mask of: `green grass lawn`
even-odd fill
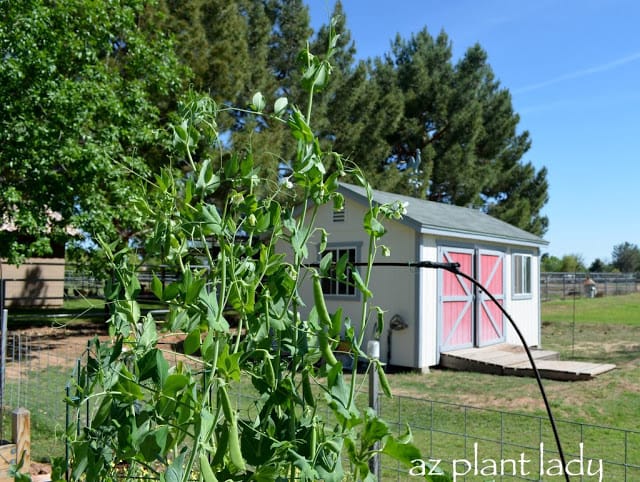
[[[544,348],[560,352],[561,358],[616,364],[617,369],[589,381],[567,382],[543,380],[568,458],[575,457],[581,440],[589,457],[608,460],[604,465],[605,480],[640,480],[640,468],[624,467],[625,463],[640,466],[640,321],[640,294],[604,298],[582,299],[546,302],[542,306],[542,343]],[[516,457],[522,452],[535,451],[540,441],[544,441],[547,450],[555,450],[543,402],[534,379],[496,376],[484,374],[433,369],[429,374],[403,373],[391,375],[391,383],[397,398],[383,402],[383,412],[388,420],[411,424],[417,445],[427,453],[439,458],[447,459],[468,457],[476,441],[484,452],[483,456],[493,458]],[[465,480],[488,480],[481,476]],[[505,444],[495,442],[501,437]],[[424,399],[439,401],[425,403]],[[584,480],[598,480],[586,476]]]
[[[608,324],[618,324],[630,326],[640,326],[640,293],[633,294],[593,298],[580,298],[549,301],[542,303],[542,321],[587,323]]]
[[[6,388],[8,392],[20,391],[22,403],[30,411],[31,425],[31,449],[32,459],[38,461],[49,461],[54,457],[62,457],[64,453],[64,444],[63,437],[65,430],[65,387],[70,377],[70,370],[52,367],[42,370],[35,370],[30,373],[28,380],[8,379]],[[15,407],[5,406],[3,413],[3,434],[6,439],[11,438],[11,412]]]
[[[544,348],[559,351],[563,358],[617,364],[617,369],[588,381],[575,382],[543,381],[567,452],[571,456],[576,454],[579,443],[583,441],[590,457],[599,457],[611,461],[605,465],[605,480],[624,480],[625,472],[628,480],[640,480],[640,469],[624,468],[623,463],[640,465],[640,324],[640,294],[613,297],[570,300],[542,303],[543,316],[542,339]],[[383,416],[402,432],[406,422],[411,426],[416,444],[425,454],[444,459],[469,457],[474,443],[479,443],[485,457],[516,457],[523,451],[536,450],[541,440],[550,452],[556,449],[545,416],[545,409],[535,380],[530,378],[503,377],[484,374],[433,369],[427,375],[410,372],[390,374],[390,382],[395,396],[392,400],[382,399]],[[30,398],[36,405],[29,407],[33,414],[33,442],[34,458],[40,459],[62,454],[64,448],[60,440],[62,421],[50,416],[46,402],[35,394]],[[59,378],[63,390],[65,374],[53,370],[37,375],[48,379]],[[405,480],[393,467],[385,466],[385,480]],[[363,407],[366,403],[366,385],[359,400]],[[103,304],[89,308],[102,313]],[[624,429],[628,432],[615,430],[607,427]],[[488,480],[484,477],[466,480]],[[79,311],[85,306],[74,306]]]

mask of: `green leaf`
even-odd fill
[[[104,422],[110,419],[111,415],[111,411],[113,399],[110,395],[105,395],[105,396],[100,403],[100,405],[91,422],[92,427],[96,428],[101,426]]]
[[[365,417],[365,423],[363,431],[360,436],[360,442],[362,447],[369,447],[373,446],[375,442],[380,442],[387,436],[391,434],[391,432],[387,424],[377,416],[372,409],[367,409]]]
[[[121,367],[119,376],[118,381],[116,385],[116,391],[120,391],[121,395],[129,399],[136,400],[142,400],[144,397],[140,386],[135,378],[125,367]]]
[[[333,314],[331,317],[331,325],[328,333],[331,338],[334,338],[340,335],[341,331],[342,333],[343,308],[340,306]]]
[[[346,276],[346,274],[345,274],[348,262],[348,253],[344,253],[337,262],[336,265],[336,279],[339,280],[343,280]]]
[[[307,123],[302,113],[295,107],[288,121],[288,124],[293,136],[297,139],[302,141],[306,143],[311,143],[314,138],[313,132]]]
[[[303,259],[308,257],[308,249],[305,242],[306,240],[306,231],[301,229],[294,232],[291,238],[291,245],[294,251],[299,258]]]
[[[334,211],[343,211],[344,209],[344,197],[342,194],[338,193],[334,193],[332,196],[333,207]]]
[[[202,194],[200,195],[207,195],[217,190],[220,185],[220,177],[214,173],[214,168],[211,159],[207,158],[203,162],[199,170],[198,177],[196,184],[196,190]]]
[[[177,282],[173,282],[164,288],[162,301],[172,301],[181,293],[182,289],[181,283]]]
[[[224,163],[223,169],[225,178],[230,179],[236,176],[240,168],[240,164],[237,153],[234,152]]]
[[[358,271],[354,269],[351,273],[354,282],[359,291],[362,293],[364,298],[367,299],[372,298],[373,294],[366,285],[362,279]]]
[[[155,319],[153,317],[149,312],[145,317],[143,325],[142,332],[137,343],[146,350],[147,350],[157,343],[158,337]]]
[[[194,353],[200,349],[201,343],[201,333],[199,328],[195,328],[192,332],[188,334],[184,341],[184,352],[186,355],[190,355]]]
[[[205,284],[206,280],[201,277],[195,277],[189,276],[188,283],[186,276],[183,282],[185,290],[185,299],[184,301],[185,305],[192,305],[199,296]]]
[[[241,177],[245,178],[251,175],[253,171],[254,163],[253,153],[250,149],[240,162],[240,168],[239,166]]]
[[[411,467],[413,460],[421,459],[421,453],[412,443],[400,443],[393,437],[388,437],[382,451],[386,455],[392,458],[407,467]]]
[[[180,390],[184,389],[189,383],[189,379],[186,375],[182,374],[170,374],[166,379],[164,384],[162,388],[162,392],[166,395],[175,398]]]
[[[166,452],[169,432],[167,426],[161,426],[156,429],[146,434],[143,439],[140,445],[140,450],[146,461],[150,462],[162,459]]]
[[[168,363],[164,357],[163,352],[159,350],[156,350],[156,373],[153,378],[156,383],[160,386],[164,386],[169,371],[169,367]]]
[[[205,204],[200,207],[199,217],[198,220],[201,224],[202,230],[205,235],[220,235],[223,231],[222,220],[216,206],[212,204]]]
[[[164,476],[164,482],[181,482],[183,477],[184,471],[184,463],[185,451],[179,454],[167,468],[164,474],[161,474],[161,477]]]
[[[325,255],[324,255],[319,264],[320,274],[323,276],[328,276],[332,266],[333,257],[332,252],[330,252]]]
[[[229,345],[225,344],[222,350],[220,351],[217,362],[217,366],[219,373],[227,379],[240,380],[241,371],[240,366],[240,359],[243,353],[237,353],[233,354],[229,353]]]
[[[151,283],[151,289],[153,293],[158,299],[162,300],[163,298],[163,285],[161,281],[156,275],[154,272],[153,275]]]
[[[383,224],[379,222],[375,216],[374,210],[372,209],[367,212],[365,216],[364,223],[364,228],[367,233],[375,238],[380,238],[386,233],[386,229]]]
[[[206,335],[201,345],[201,354],[204,360],[208,362],[212,361],[215,355],[215,351],[214,342],[213,332],[209,330]]]
[[[326,249],[328,241],[328,235],[327,231],[323,228],[319,229],[321,237],[318,249],[319,252],[324,252]]]
[[[307,52],[308,66],[303,72],[301,83],[303,87],[306,91],[310,91],[312,88],[317,91],[319,91],[326,87],[328,83],[330,74],[332,69],[331,64],[325,60],[321,61],[316,57]]]

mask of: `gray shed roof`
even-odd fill
[[[548,245],[547,241],[537,236],[491,216],[479,210],[419,199],[407,196],[373,190],[373,201],[380,204],[398,202],[407,203],[405,216],[403,218],[404,223],[425,234],[443,235],[468,238],[472,239],[489,238],[495,241],[531,245]],[[345,197],[355,199],[366,204],[367,200],[366,192],[364,188],[341,182],[339,190]]]

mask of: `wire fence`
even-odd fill
[[[388,457],[381,457],[377,481],[414,481],[431,472],[443,471],[451,475],[455,481],[550,481],[563,479],[563,472],[549,419],[545,415],[527,414],[399,395],[391,399],[381,396],[377,397],[377,410],[382,417],[398,434],[405,433],[408,426],[423,458],[414,460],[412,467],[401,466]],[[640,431],[565,420],[556,420],[566,459],[567,469],[572,481],[607,481],[634,482],[640,480]],[[234,394],[239,413],[250,412],[255,408],[256,399],[249,383]],[[71,423],[77,423],[76,430],[89,423],[90,414],[88,409],[71,417]],[[362,410],[370,403],[366,391],[359,394],[356,402]],[[331,427],[332,416],[327,406],[323,415]],[[176,353],[176,360],[183,356]]]
[[[541,300],[546,301],[553,299],[563,299],[569,297],[593,297],[621,295],[639,292],[640,275],[636,273],[586,273],[542,272],[540,276],[540,284]]]
[[[416,461],[414,467],[409,469],[395,465],[383,457],[381,481],[402,481],[415,480],[423,468],[428,471],[429,463],[454,475],[455,480],[473,481],[548,480],[561,480],[562,476],[558,456],[549,421],[545,416],[516,413],[396,395],[393,400],[381,399],[380,408],[383,418],[394,424],[400,433],[408,425],[411,429],[415,442],[426,458],[422,461]],[[622,429],[564,420],[557,421],[571,481],[640,481],[640,431]]]
[[[382,456],[379,481],[411,481],[433,469],[442,469],[461,481],[561,480],[562,474],[558,466],[558,454],[547,417],[404,396],[396,396],[392,399],[378,398],[378,409],[382,417],[399,433],[411,429],[415,444],[423,455],[423,459],[415,460],[413,468],[401,466]],[[57,449],[63,450],[64,433],[69,423],[79,428],[88,422],[91,415],[88,411],[69,418],[64,391],[71,377],[86,361],[86,334],[82,339],[72,340],[68,333],[60,332],[58,340],[49,333],[46,339],[17,333],[7,336],[6,382],[3,386],[3,409],[7,414],[14,408],[23,406],[31,410],[35,426],[45,422],[54,428],[58,438]],[[572,481],[640,481],[640,431],[562,420],[557,422]],[[248,391],[235,394],[238,407],[253,405],[252,394]],[[366,393],[357,399],[363,409],[367,403]],[[3,437],[7,439],[8,424],[2,423]],[[33,446],[37,452],[39,442],[36,431]],[[182,356],[176,352],[176,360]]]
[[[0,308],[11,306],[61,306],[64,300],[82,298],[103,299],[104,293],[105,279],[84,272],[72,266],[65,266],[58,263],[31,264],[24,267],[23,271],[12,273],[0,279]],[[638,292],[640,288],[640,273],[629,273],[541,272],[540,277],[540,292],[542,301],[567,297],[612,296]],[[151,281],[154,275],[165,285],[177,280],[177,274],[168,267],[162,265],[140,267],[141,297],[153,297],[150,290]]]
[[[31,414],[32,441],[31,446],[32,460],[46,460],[63,455],[64,447],[65,418],[67,407],[65,400],[64,388],[77,362],[78,357],[86,350],[88,334],[74,332],[61,328],[43,328],[39,333],[3,332],[2,343],[6,345],[0,388],[0,440],[10,440],[12,436],[11,413],[15,408],[27,408]]]

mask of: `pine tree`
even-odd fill
[[[364,167],[378,188],[455,205],[480,207],[517,226],[540,235],[546,231],[548,220],[539,213],[547,200],[546,168],[537,172],[531,164],[522,164],[522,158],[530,146],[528,132],[517,134],[519,118],[513,109],[509,92],[501,87],[487,61],[487,53],[478,45],[469,48],[461,59],[454,63],[452,59],[452,43],[443,31],[435,39],[424,29],[406,40],[396,36],[390,53],[371,64],[365,80],[369,85],[370,103],[375,106],[374,111],[361,110],[369,126],[360,133],[363,138],[352,142],[356,162]]]

